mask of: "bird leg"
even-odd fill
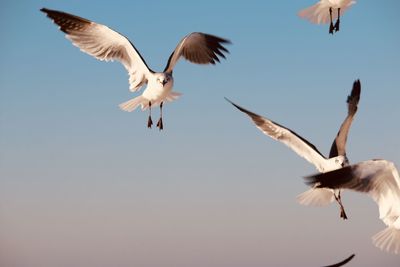
[[[334,28],[335,32],[339,31],[340,19],[340,8],[338,8],[338,18],[334,26]]]
[[[344,207],[341,200],[341,192],[340,190],[337,197],[335,193],[334,194],[335,198],[340,207],[340,217],[344,220],[348,219],[348,218],[344,209]]]
[[[160,118],[157,123],[157,127],[158,127],[160,131],[163,130],[163,125],[162,116],[162,112],[163,102],[161,102],[160,107]]]
[[[149,114],[147,126],[148,128],[152,128],[151,127],[153,123],[151,117],[151,101],[149,101]]]
[[[333,34],[334,28],[333,22],[332,19],[332,9],[330,6],[329,11],[330,17],[330,21],[329,34]]]

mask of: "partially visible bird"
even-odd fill
[[[355,254],[353,254],[347,258],[346,259],[342,261],[331,265],[325,266],[323,267],[338,267],[342,266],[346,264],[352,260],[354,258]]]
[[[335,32],[339,31],[340,27],[340,18],[347,9],[352,5],[356,3],[356,1],[350,0],[321,0],[312,6],[311,6],[300,11],[298,14],[301,17],[308,20],[313,23],[318,24],[325,24],[330,22],[329,33],[332,34]],[[333,20],[337,18],[335,24],[333,24]]]
[[[230,43],[230,41],[219,37],[204,33],[194,32],[186,36],[180,41],[175,49],[170,56],[163,72],[155,72],[149,68],[143,58],[133,44],[124,36],[104,25],[74,15],[59,11],[42,8],[41,11],[45,13],[54,23],[58,25],[60,30],[64,32],[69,40],[82,51],[100,60],[109,61],[117,60],[121,62],[128,72],[129,76],[130,91],[135,92],[139,90],[143,86],[147,85],[141,96],[136,97],[119,105],[121,109],[130,112],[136,109],[140,105],[143,111],[149,107],[148,128],[152,127],[151,107],[160,106],[160,118],[156,126],[161,130],[163,129],[162,112],[163,103],[166,101],[172,101],[177,99],[182,94],[172,91],[174,79],[172,75],[173,69],[180,58],[183,57],[193,63],[202,64],[214,64],[220,61],[219,57],[225,58],[224,52],[228,53],[228,50],[222,45]],[[163,44],[162,39],[159,43]]]
[[[377,204],[379,208],[379,217],[388,227],[372,237],[374,244],[381,249],[396,254],[400,253],[400,180],[398,171],[393,163],[389,161],[381,159],[374,159],[348,166],[332,171],[313,175],[305,177],[306,183],[314,187],[320,188],[343,189],[348,189],[369,194]]]
[[[289,147],[300,156],[304,158],[315,166],[317,170],[323,173],[340,168],[349,164],[346,153],[346,146],[347,138],[351,124],[356,113],[361,91],[361,84],[359,80],[355,80],[351,93],[347,98],[348,108],[348,113],[344,121],[341,126],[337,135],[333,142],[330,153],[329,159],[322,155],[314,145],[293,131],[273,121],[245,109],[237,105],[228,99],[227,100],[239,110],[247,114],[261,131],[266,135],[274,139],[283,143]],[[343,219],[348,219],[342,203],[340,190],[335,190],[319,188],[313,188],[301,194],[297,198],[300,204],[307,205],[317,205],[319,206],[328,204],[336,200],[340,207],[340,217]]]

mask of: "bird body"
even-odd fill
[[[132,99],[120,104],[119,106],[122,110],[130,112],[136,109],[140,105],[143,111],[150,107],[149,103],[151,103],[151,106],[159,106],[164,100],[172,101],[178,98],[182,93],[174,92],[172,91],[173,87],[173,79],[172,74],[166,73],[154,73],[154,75],[149,79],[146,87],[141,96],[136,97]]]
[[[305,177],[306,183],[313,187],[321,188],[340,189],[348,189],[369,194],[379,207],[379,217],[388,227],[372,237],[374,243],[377,247],[396,254],[400,253],[400,179],[398,171],[394,163],[383,159],[374,159],[365,161],[329,172],[316,174]]]

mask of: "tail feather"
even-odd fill
[[[311,22],[317,24],[325,24],[329,22],[329,6],[327,9],[324,4],[318,3],[310,7],[304,9],[299,12],[298,14],[300,17],[310,21]],[[333,14],[332,14],[334,18],[337,15]]]
[[[390,226],[374,235],[372,238],[373,242],[373,244],[382,250],[386,250],[388,252],[398,254],[400,253],[400,229],[396,229],[395,227],[391,226]]]
[[[134,110],[140,105],[142,106],[142,109],[146,109],[148,105],[147,101],[143,96],[139,96],[137,97],[120,104],[119,107],[123,110],[128,112],[132,112]]]
[[[297,199],[298,203],[303,205],[322,206],[328,205],[334,201],[334,195],[331,189],[321,188],[312,188],[297,196]]]
[[[170,102],[171,102],[179,98],[182,94],[183,93],[176,92],[172,92],[172,91],[167,95],[166,99]]]
[[[330,19],[329,8],[332,7],[331,3],[328,1],[322,1],[324,2],[319,2],[311,6],[300,11],[298,14],[300,17],[310,21],[311,22],[315,24],[326,24],[330,22]],[[356,1],[349,0],[345,0],[341,5],[340,11],[342,16],[346,10],[352,5],[356,3]],[[336,20],[338,16],[337,8],[339,7],[333,7],[334,9],[332,13],[332,20]]]

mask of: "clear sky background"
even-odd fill
[[[359,108],[348,139],[348,157],[352,163],[373,158],[384,158],[400,165],[400,104],[400,21],[398,0],[361,0],[342,17],[341,31],[333,36],[328,34],[328,25],[314,25],[296,16],[299,10],[312,4],[314,0],[280,1],[13,1],[0,2],[1,57],[0,62],[0,265],[7,267],[109,267],[215,267],[320,266],[335,263],[355,252],[356,257],[348,266],[399,266],[400,257],[377,250],[371,242],[371,236],[387,227],[379,218],[377,205],[365,195],[347,191],[342,196],[350,220],[341,221],[336,203],[324,208],[300,206],[295,196],[308,189],[301,177],[315,172],[315,168],[283,145],[265,136],[255,128],[248,118],[225,101],[224,96],[257,113],[266,116],[294,130],[317,146],[321,152],[328,154],[333,139],[346,114],[346,99],[356,78],[362,81],[362,93]],[[107,25],[125,35],[134,43],[152,69],[162,71],[171,52],[182,37],[193,31],[201,31],[231,39],[230,55],[217,66],[199,66],[181,60],[175,68],[175,90],[184,93],[179,100],[164,107],[164,132],[146,129],[147,113],[137,110],[129,114],[118,109],[118,104],[136,96],[128,91],[128,76],[121,64],[100,62],[75,48],[46,16],[38,10],[42,7],[63,10]]]

